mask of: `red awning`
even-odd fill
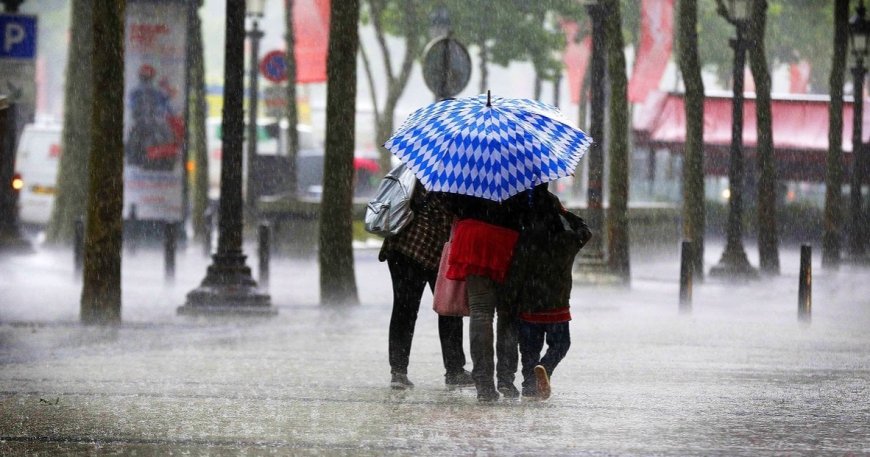
[[[829,98],[822,96],[792,96],[795,98],[773,98],[771,107],[775,158],[783,179],[824,180],[826,155],[828,147],[828,112]],[[668,148],[680,154],[685,138],[686,118],[684,108],[683,94],[654,92],[647,99],[635,112],[633,124],[637,145]],[[732,100],[731,95],[707,95],[704,104],[704,124],[705,168],[708,174],[727,174],[727,154],[731,139],[731,128]],[[755,96],[748,95],[745,101],[743,139],[747,156],[753,158],[757,142]],[[844,101],[843,116],[843,137],[844,165],[851,163],[851,145],[853,106],[850,98]],[[863,131],[866,142],[870,135],[870,117],[865,116]]]
[[[297,83],[326,82],[326,63],[329,29],[330,0],[294,0],[294,11],[295,53],[297,65]]]

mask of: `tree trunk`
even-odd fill
[[[578,104],[578,124],[579,128],[591,134],[587,120],[588,100],[587,95],[590,88],[590,69],[591,65],[589,65],[586,72],[581,77],[581,83]],[[587,160],[588,154],[582,158],[578,164],[575,172],[573,190],[575,197],[580,198],[586,186],[585,174],[582,171]]]
[[[324,166],[324,182],[330,184],[324,186],[320,214],[319,252],[321,304],[358,304],[358,299],[354,270],[352,242],[352,225],[353,163],[356,95],[356,57],[359,40],[358,35],[359,7],[358,0],[332,0],[327,67],[327,119],[326,146]]]
[[[64,96],[64,114],[62,140],[62,152],[59,162],[55,199],[46,235],[48,243],[58,245],[71,245],[74,237],[75,221],[85,213],[88,175],[88,156],[90,149],[91,100],[93,96],[91,75],[93,47],[93,0],[73,0],[70,7],[71,13],[70,38]]]
[[[288,78],[286,96],[286,115],[288,123],[287,151],[290,170],[287,170],[287,184],[294,196],[297,191],[297,154],[299,146],[299,139],[297,127],[298,119],[296,92],[296,74],[297,70],[295,52],[295,34],[293,20],[293,14],[294,0],[287,0],[285,5],[286,39],[287,56],[286,57]]]
[[[486,44],[486,40],[482,40],[479,44],[479,60],[480,80],[479,93],[485,93],[489,89],[488,74],[488,65],[489,55],[488,48]]]
[[[683,184],[683,237],[692,242],[694,268],[696,275],[703,276],[704,237],[705,221],[703,159],[704,87],[701,75],[701,68],[698,50],[697,0],[679,0],[678,19],[678,59],[685,86],[686,141],[684,149]]]
[[[629,162],[628,131],[629,113],[627,95],[627,80],[621,24],[621,18],[619,0],[608,0],[605,4],[608,9],[605,18],[607,49],[608,73],[610,77],[610,98],[609,102],[610,120],[609,130],[610,150],[609,149],[610,164],[608,188],[609,196],[609,208],[607,212],[608,259],[613,272],[622,277],[627,284],[630,280],[630,266],[628,220]]]
[[[542,88],[543,84],[541,75],[537,67],[535,69],[535,75],[533,93],[533,100],[541,100]]]
[[[189,122],[188,126],[190,151],[194,162],[192,181],[192,221],[195,237],[200,240],[205,237],[208,222],[205,217],[208,206],[209,177],[208,172],[209,167],[206,134],[206,114],[204,52],[202,37],[202,25],[198,10],[191,12],[192,20],[190,33],[192,61],[188,63],[190,67],[189,78],[190,95],[189,100]],[[198,9],[202,7],[202,0],[196,3]]]
[[[843,111],[843,89],[845,74],[847,47],[848,8],[849,0],[836,0],[834,7],[834,28],[832,63],[830,77],[829,129],[828,134],[829,143],[826,164],[826,187],[824,217],[824,228],[822,246],[822,265],[827,268],[838,269],[840,264],[841,242],[842,212],[841,208],[843,175],[842,161]]]
[[[93,97],[92,104],[90,161],[86,233],[85,240],[83,285],[81,301],[81,319],[87,323],[118,323],[121,317],[121,269],[124,147],[123,139],[124,99],[124,72],[124,48],[125,0],[100,0],[93,3],[93,87],[100,87],[100,97]]]
[[[764,39],[766,26],[767,0],[753,0],[749,24],[748,42],[749,46],[749,62],[756,88],[757,146],[757,160],[759,171],[757,216],[758,224],[758,239],[760,272],[775,275],[780,273],[778,230],[776,216],[776,202],[777,182],[773,149],[771,103],[771,79],[768,67]]]

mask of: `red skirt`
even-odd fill
[[[513,230],[489,224],[473,219],[463,219],[458,222],[454,228],[448,262],[447,278],[453,280],[464,280],[469,276],[482,276],[487,277],[498,283],[503,283],[510,265],[514,249],[519,233]]]

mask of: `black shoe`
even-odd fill
[[[494,402],[498,401],[499,397],[499,393],[492,384],[484,385],[477,385],[477,397],[479,402]]]
[[[397,390],[404,390],[411,389],[415,386],[408,378],[406,374],[402,373],[392,373],[392,376],[390,385],[392,389]]]
[[[514,399],[519,398],[520,393],[517,389],[512,383],[500,382],[498,384],[498,392],[502,394],[505,398]]]
[[[523,398],[531,400],[537,400],[541,398],[538,391],[536,385],[532,384],[534,385],[528,386],[524,385],[522,388],[522,394]]]
[[[458,372],[448,373],[445,376],[445,384],[450,388],[469,387],[474,386],[474,381],[471,375],[471,373],[464,369]]]

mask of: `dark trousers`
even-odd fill
[[[468,276],[467,280],[470,314],[470,346],[473,365],[472,375],[480,393],[480,389],[491,389],[494,371],[498,384],[513,384],[517,367],[517,339],[516,314],[513,309],[498,299],[497,289],[499,286],[489,278],[478,276]],[[493,323],[496,312],[498,317],[496,324],[495,338],[493,338]],[[493,348],[493,339],[495,339],[495,352]],[[494,364],[494,354],[498,362]]]
[[[535,386],[534,366],[539,365],[545,366],[547,373],[551,376],[555,368],[568,352],[570,345],[570,339],[569,322],[553,323],[549,324],[531,323],[518,319],[519,344],[522,364],[523,386],[528,387]],[[545,355],[541,358],[541,352],[546,339],[547,349]]]
[[[392,372],[407,374],[411,346],[417,317],[423,292],[426,285],[433,291],[437,272],[425,268],[417,262],[401,254],[394,254],[387,260],[391,276],[394,295],[392,313],[389,330],[389,361]],[[444,365],[448,374],[462,372],[466,361],[462,346],[462,317],[439,316],[439,334]]]

